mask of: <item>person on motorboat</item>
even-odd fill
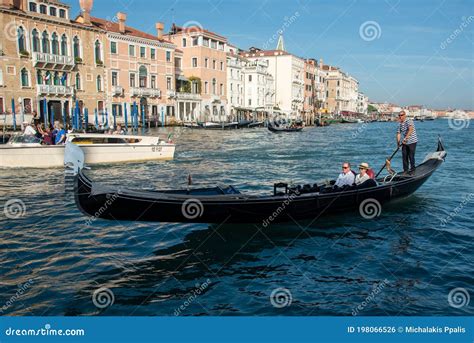
[[[120,124],[118,124],[115,131],[112,133],[115,135],[123,135],[124,133],[124,132]]]
[[[415,168],[415,156],[416,148],[418,140],[416,130],[414,123],[412,119],[407,118],[406,112],[402,110],[399,114],[399,125],[397,133],[397,143],[399,147],[402,143],[402,150],[403,168],[405,173],[406,173]]]
[[[347,185],[348,186],[352,186],[355,182],[356,173],[351,170],[351,164],[348,162],[344,162],[342,166],[342,171],[338,177],[334,186],[341,188]]]
[[[359,171],[360,173],[356,176],[355,180],[355,184],[358,185],[360,185],[367,181],[371,179],[371,178],[368,173],[368,171],[370,168],[369,164],[364,162],[359,165]]]
[[[48,127],[43,131],[42,140],[42,144],[47,145],[53,145],[54,143],[53,133],[49,127]]]
[[[23,127],[24,125],[25,129],[23,134],[26,135],[30,136],[34,136],[38,133],[37,132],[29,122],[25,121],[24,123],[23,121]]]
[[[56,133],[55,141],[55,145],[60,145],[65,143],[66,141],[66,132],[61,124],[59,126],[59,130],[57,134]]]

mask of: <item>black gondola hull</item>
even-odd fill
[[[361,206],[369,202],[380,208],[392,200],[405,197],[415,192],[434,172],[442,164],[445,154],[444,150],[437,150],[444,153],[443,157],[430,159],[415,169],[411,175],[400,176],[392,182],[384,183],[372,187],[360,189],[353,189],[341,192],[273,195],[275,196],[249,196],[241,194],[231,187],[221,194],[213,194],[214,189],[187,191],[137,191],[122,189],[116,190],[96,185],[81,172],[76,177],[75,195],[77,205],[85,214],[97,218],[114,220],[162,222],[215,223],[252,223],[264,226],[274,222],[287,222],[297,220],[315,220],[324,215],[362,210]]]

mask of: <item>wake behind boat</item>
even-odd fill
[[[84,151],[86,164],[101,164],[144,161],[151,160],[173,160],[175,151],[175,145],[161,140],[159,137],[152,136],[117,135],[72,133],[67,136],[67,142],[80,146]],[[42,145],[40,140],[33,136],[23,135],[18,135],[11,138],[8,143],[0,146],[0,168],[49,168],[64,167],[65,145]]]
[[[240,193],[234,186],[196,189],[150,191],[108,187],[95,183],[80,170],[75,179],[75,195],[76,203],[80,210],[87,215],[99,218],[113,220],[164,222],[224,223],[246,223],[285,222],[293,220],[312,220],[324,215],[357,210],[369,203],[377,207],[392,201],[413,194],[442,164],[447,154],[440,140],[437,151],[428,155],[424,162],[418,166],[409,174],[396,174],[375,180],[369,180],[360,186],[355,186],[342,190],[335,190],[329,186],[310,185],[299,187],[289,187],[285,184],[274,184],[273,194],[261,196]]]

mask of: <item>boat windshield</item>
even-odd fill
[[[41,143],[41,139],[37,138],[36,136],[30,135],[18,135],[14,136],[10,139],[9,144],[39,144]]]
[[[139,139],[131,138],[109,137],[76,137],[72,139],[72,143],[76,144],[80,144],[84,145],[89,144],[132,144],[138,143],[142,140]]]

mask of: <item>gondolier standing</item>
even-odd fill
[[[414,123],[412,119],[408,119],[405,111],[401,111],[399,114],[399,125],[397,133],[397,143],[398,145],[402,144],[402,149],[403,167],[405,173],[415,168],[415,157],[416,147],[418,140],[416,130]]]

